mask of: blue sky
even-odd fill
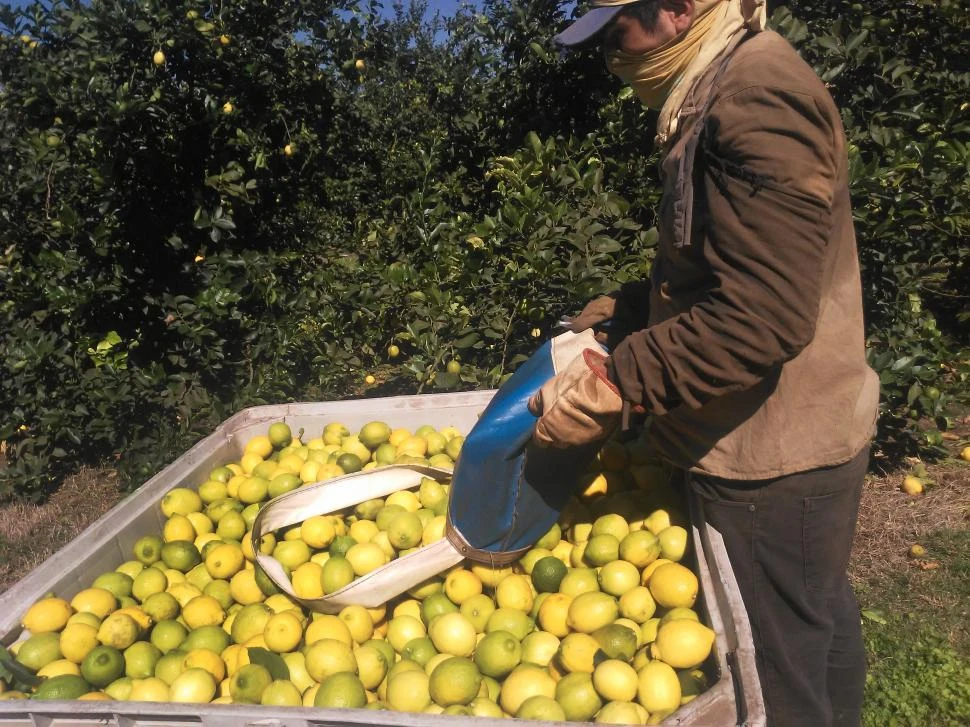
[[[427,0],[429,14],[433,15],[436,10],[444,16],[452,16],[462,3],[460,0]],[[3,3],[11,5],[15,7],[21,7],[30,4],[30,0],[2,0]],[[385,10],[389,12],[393,4],[393,0],[383,0]],[[478,5],[477,0],[470,0],[469,4]]]

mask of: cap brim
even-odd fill
[[[594,8],[590,10],[560,33],[553,38],[554,42],[562,46],[576,46],[584,44],[594,39],[605,27],[625,6],[621,5],[609,7]]]

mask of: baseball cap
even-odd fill
[[[564,46],[572,46],[581,45],[593,39],[625,6],[633,4],[642,0],[592,0],[590,10],[552,39],[558,44]]]

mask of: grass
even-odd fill
[[[864,718],[864,724],[873,727],[897,725],[970,725],[970,625],[968,609],[970,602],[970,530],[942,529],[926,535],[921,542],[927,550],[927,558],[914,560],[912,565],[883,580],[868,584],[859,594],[864,616],[864,632],[869,661]]]

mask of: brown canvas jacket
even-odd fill
[[[653,268],[648,327],[627,337],[613,352],[614,375],[625,399],[652,414],[651,433],[662,454],[681,467],[729,479],[766,479],[848,461],[867,444],[874,430],[879,391],[878,378],[865,361],[860,275],[849,199],[846,143],[837,107],[816,74],[778,33],[767,31],[749,36],[722,60],[717,60],[696,86],[688,104],[694,115],[683,120],[663,162],[664,194],[660,212],[660,248]]]

